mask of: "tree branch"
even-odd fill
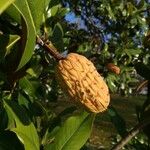
[[[119,150],[125,146],[133,137],[137,134],[145,127],[150,124],[150,119],[147,120],[142,122],[135,126],[122,140],[121,138],[121,141],[116,144],[111,150]]]
[[[48,53],[49,53],[57,60],[65,59],[64,58],[57,50],[50,41],[48,41],[44,42],[39,36],[35,37],[38,39],[36,40],[37,44],[38,44],[44,48],[44,49],[48,51]]]

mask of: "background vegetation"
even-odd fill
[[[150,78],[150,35],[149,31],[150,23],[150,4],[149,0],[112,0],[108,1],[104,0],[41,0],[1,0],[0,3],[0,149],[5,150],[40,150],[62,150],[94,149],[110,149],[122,139],[121,147],[127,144],[124,149],[149,149],[149,142],[150,134],[149,130],[150,114],[150,86],[149,82]],[[67,53],[74,52],[84,55],[93,62],[99,72],[105,79],[110,89],[112,100],[109,108],[105,113],[96,115],[82,111],[66,98],[60,89],[55,78],[55,67],[57,64],[56,60],[41,46],[35,41],[38,35],[44,42],[47,40],[51,41],[58,51],[66,55]],[[141,81],[146,81],[142,83],[147,83],[147,95],[143,97],[139,96],[132,98],[129,97],[136,94],[136,88]],[[113,63],[119,67],[122,72],[118,75],[109,71],[107,67],[107,63]],[[97,140],[103,142],[98,145],[92,142],[96,131],[100,135],[97,137],[108,137],[103,139],[101,138]],[[126,96],[126,98],[115,96],[118,95]],[[139,89],[146,84],[140,84]],[[97,126],[100,122],[102,126]],[[108,133],[109,137],[104,135]],[[106,128],[105,120],[108,128]],[[113,149],[117,149],[116,145]]]

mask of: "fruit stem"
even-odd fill
[[[44,48],[46,51],[47,49],[48,54],[49,53],[58,61],[65,58],[64,56],[60,54],[54,46],[51,41],[47,41],[45,42],[38,36],[36,36],[36,40],[37,44],[38,44]]]

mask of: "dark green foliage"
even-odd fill
[[[137,63],[136,65],[135,63],[135,68],[138,74],[145,78],[145,79],[150,80],[150,68],[148,64],[146,65],[142,63]]]
[[[3,131],[2,133],[1,131],[0,138],[0,149],[3,150],[11,150],[9,149],[14,150],[18,150],[16,149],[20,150],[24,150],[24,147],[23,146],[17,137],[16,134],[10,131]]]
[[[85,144],[90,135],[95,115],[87,113],[77,107],[73,106],[71,100],[66,104],[66,100],[55,78],[55,68],[57,64],[56,60],[49,55],[45,49],[36,44],[36,35],[40,36],[45,41],[50,40],[59,52],[77,52],[89,58],[95,65],[99,73],[103,76],[109,87],[111,93],[127,95],[133,92],[138,81],[136,72],[144,78],[150,80],[150,71],[149,62],[150,58],[149,45],[149,9],[150,5],[149,1],[140,0],[140,1],[133,0],[129,1],[113,0],[108,1],[86,0],[33,0],[4,0],[0,2],[0,95],[0,149],[9,150],[39,150],[40,148],[46,150],[78,150]],[[128,132],[125,121],[121,116],[112,106],[108,111],[107,117],[110,118],[110,122],[114,124],[118,134],[123,138]],[[149,114],[149,91],[148,97],[142,108],[139,108],[138,117],[137,121],[142,121],[146,119]],[[132,140],[126,148],[144,149],[148,146],[147,141],[142,145],[139,141],[143,138],[143,134],[136,139]],[[119,75],[109,72],[106,66],[109,63],[113,63],[119,67],[121,71]],[[72,23],[72,17],[69,22],[65,20],[70,13],[75,16],[75,23]],[[148,135],[147,128],[143,130]],[[60,101],[64,105],[60,106]]]
[[[127,134],[126,124],[125,121],[117,112],[112,106],[110,109],[109,107],[108,113],[110,117],[112,122],[115,126],[119,134],[123,137]]]

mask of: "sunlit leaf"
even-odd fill
[[[33,0],[35,1],[31,0],[27,0],[30,10],[34,23],[34,24],[36,28],[37,33],[40,28],[41,22],[42,24],[43,15],[45,7],[45,4],[46,0]]]
[[[6,9],[6,14],[8,14],[11,18],[15,19],[13,20],[15,21],[19,24],[21,24],[21,16],[17,9],[13,6],[15,5],[12,5]]]
[[[24,38],[22,38],[27,40],[22,43],[26,45],[22,45],[22,48],[25,47],[23,50],[23,54],[19,64],[18,69],[22,68],[30,59],[33,53],[33,52],[35,45],[36,35],[36,31],[34,21],[32,17],[31,11],[29,6],[27,0],[22,0],[20,4],[20,1],[18,0],[16,0],[14,4],[13,5],[18,11],[21,15],[24,21],[24,23],[22,25],[27,29],[24,29],[24,35],[23,33]]]
[[[36,77],[37,76],[35,72],[32,68],[30,68],[25,71],[33,77]]]
[[[0,13],[1,15],[3,11],[12,4],[15,0],[1,0],[0,3]]]
[[[55,16],[59,9],[60,9],[60,5],[55,5],[57,6],[53,6],[50,10],[51,14],[51,16]]]
[[[84,112],[80,115],[71,117],[64,123],[56,134],[54,138],[54,141],[48,145],[45,146],[45,150],[63,150],[61,149],[68,150],[78,150],[84,145],[88,138],[89,138],[93,121],[95,115]]]
[[[15,128],[11,128],[10,130],[16,133],[16,134],[21,142],[24,144],[25,150],[31,150],[29,149],[35,150],[39,150],[39,140],[36,129],[35,128],[33,123],[31,122],[26,122],[26,124],[23,120],[26,118],[27,119],[26,113],[23,113],[21,108],[17,103],[10,101],[4,101],[4,106],[7,112],[11,113],[13,117],[14,121],[15,119],[16,126]],[[20,116],[17,115],[22,115]]]

